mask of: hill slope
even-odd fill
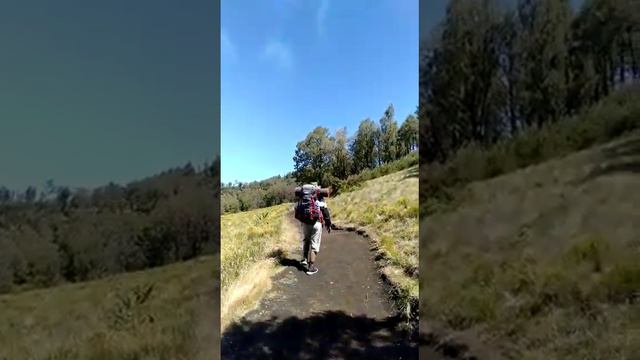
[[[334,199],[329,199],[329,206],[335,223],[342,225],[353,225],[364,228],[373,239],[373,243],[381,257],[378,263],[380,270],[390,281],[394,288],[398,306],[405,312],[411,313],[417,305],[419,293],[418,282],[418,211],[419,207],[418,200],[418,167],[414,167],[367,181],[357,190],[339,195]]]
[[[64,285],[56,287],[0,296],[0,359],[193,359],[213,359],[219,347],[218,322],[216,314],[219,307],[217,261],[214,257],[203,257],[195,260],[137,272],[122,274],[95,281]]]
[[[355,190],[327,200],[334,223],[345,226],[363,227],[374,240],[369,246],[375,245],[380,256],[378,266],[394,287],[397,303],[404,310],[411,312],[417,308],[418,289],[418,186],[417,166],[364,182]],[[278,206],[235,214],[223,215],[222,220],[222,313],[223,331],[232,322],[259,305],[259,301],[267,292],[271,285],[270,276],[283,269],[277,262],[283,258],[294,258],[301,253],[301,238],[295,222],[284,221],[293,204],[284,204]]]
[[[505,357],[534,359],[553,358],[578,359],[629,358],[640,353],[640,307],[638,303],[640,292],[640,227],[640,191],[640,135],[635,134],[613,142],[489,180],[470,184],[464,191],[464,199],[454,211],[433,214],[422,221],[421,264],[423,271],[421,286],[426,289],[421,304],[421,326],[452,330],[459,335],[493,347]]]

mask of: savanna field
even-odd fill
[[[465,345],[475,358],[592,360],[601,359],[635,360],[640,358],[640,205],[640,96],[638,54],[640,43],[639,2],[631,0],[555,1],[447,1],[447,10],[423,40],[420,69],[421,181],[421,282],[420,323],[434,341],[428,347],[443,341]]]
[[[110,184],[90,190],[51,185],[52,194],[40,200],[22,201],[18,198],[2,204],[0,211],[0,351],[0,359],[70,359],[210,359],[218,348],[219,260],[216,229],[219,218],[211,205],[218,173],[216,165],[196,169],[189,164],[125,185]]]
[[[104,359],[211,359],[219,348],[219,333],[215,328],[218,303],[218,258],[211,256],[205,256],[194,260],[143,271],[121,274],[98,280],[12,294],[0,295],[0,359],[6,360],[21,359],[45,360]]]
[[[418,292],[418,189],[417,166],[364,182],[327,201],[333,221],[336,225],[351,225],[365,227],[372,236],[373,242],[381,256],[378,262],[380,271],[388,277],[393,285],[399,310],[411,310],[411,304],[417,304]],[[301,238],[291,212],[294,204],[284,204],[273,207],[222,216],[222,246],[221,263],[223,328],[257,305],[269,288],[269,279],[279,268],[275,259],[282,256],[298,259],[301,251]]]
[[[256,306],[259,299],[266,293],[270,285],[270,278],[277,269],[275,262],[272,255],[279,250],[293,249],[299,240],[296,230],[289,227],[285,220],[285,216],[291,209],[291,204],[282,204],[277,206],[222,216],[221,232],[221,318],[223,331],[231,321],[238,319],[243,313]]]
[[[429,326],[441,326],[465,338],[470,338],[488,345],[507,358],[534,359],[554,358],[571,359],[633,359],[640,351],[640,308],[638,301],[640,294],[640,246],[636,219],[640,216],[637,193],[638,175],[622,172],[581,182],[598,163],[601,147],[483,182],[471,184],[466,190],[465,199],[451,212],[434,214],[424,219],[421,225],[428,236],[420,248],[425,254],[423,266],[422,285],[426,289],[420,315]]]
[[[421,304],[421,320],[426,328],[445,329],[463,342],[509,359],[637,359],[640,349],[640,249],[638,220],[640,213],[637,185],[640,180],[640,111],[637,87],[613,95],[576,116],[538,129],[533,129],[488,148],[461,149],[448,164],[424,168],[427,179],[425,189],[432,195],[423,208],[426,214],[421,221],[425,237],[420,243],[423,256],[421,285],[425,290]]]

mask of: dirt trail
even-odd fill
[[[394,316],[375,267],[369,241],[353,232],[334,230],[329,234],[323,228],[322,243],[317,262],[319,272],[313,275],[307,275],[299,264],[301,250],[292,253],[280,263],[287,268],[273,278],[273,287],[257,308],[244,316],[237,324],[231,325],[222,336],[222,359],[334,359],[338,358],[371,359],[418,359],[418,349],[397,326],[402,322]]]

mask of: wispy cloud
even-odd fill
[[[231,40],[226,30],[223,28],[221,31],[221,56],[229,60],[234,61],[237,57],[237,49],[235,45]]]
[[[291,48],[285,43],[281,41],[277,40],[270,40],[265,46],[263,55],[268,59],[274,62],[278,66],[282,68],[291,68],[293,65],[293,56]]]
[[[330,4],[330,0],[321,0],[320,6],[317,13],[317,31],[319,36],[323,36],[325,32],[325,23]]]

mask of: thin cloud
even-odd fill
[[[268,42],[265,46],[264,51],[264,57],[272,61],[278,66],[282,68],[288,68],[292,67],[293,63],[293,56],[291,48],[288,45],[281,41],[273,40]]]
[[[317,13],[317,31],[319,36],[323,36],[325,32],[325,23],[330,4],[329,0],[321,0],[321,3]]]
[[[237,49],[235,45],[231,40],[228,34],[225,29],[221,29],[221,53],[222,57],[226,58],[232,61],[236,59],[238,55],[237,54]]]

